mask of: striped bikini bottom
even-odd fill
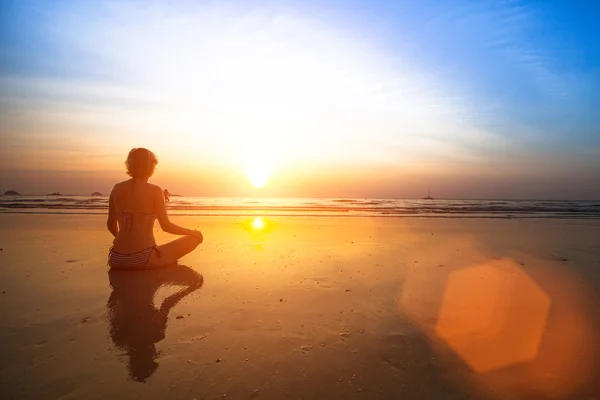
[[[109,251],[108,264],[111,268],[122,269],[142,269],[146,267],[152,251],[156,251],[157,256],[161,257],[162,253],[158,247],[155,245],[135,253],[131,254],[124,254],[116,252],[111,248]]]

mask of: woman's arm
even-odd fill
[[[168,217],[166,210],[164,196],[162,191],[159,187],[154,195],[155,201],[155,209],[156,215],[162,230],[168,233],[176,235],[188,235],[196,237],[203,241],[203,237],[200,231],[187,229],[179,226],[171,222]]]
[[[112,190],[111,193],[109,197],[109,210],[108,214],[107,223],[106,224],[108,229],[112,234],[115,238],[117,236],[119,231],[118,227],[118,223],[116,213]]]

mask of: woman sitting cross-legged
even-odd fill
[[[107,222],[107,228],[115,237],[112,247],[109,252],[108,264],[111,268],[120,269],[131,269],[158,268],[176,264],[179,259],[193,250],[204,240],[201,231],[187,229],[179,226],[170,221],[166,212],[164,194],[159,186],[148,183],[158,162],[155,154],[144,148],[135,148],[130,151],[126,162],[127,172],[132,178],[115,185],[109,197],[109,212]],[[158,219],[161,228],[168,233],[185,236],[163,245],[157,247],[153,233],[154,219]]]

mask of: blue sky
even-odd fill
[[[143,145],[155,149],[166,165],[162,179],[176,180],[176,169],[195,170],[199,181],[216,169],[259,169],[308,181],[325,168],[332,173],[347,166],[370,172],[354,184],[369,190],[351,190],[352,182],[339,187],[339,195],[418,197],[424,186],[435,186],[440,197],[600,198],[600,44],[600,3],[595,1],[514,1],[198,1],[155,2],[133,1],[74,2],[6,1],[1,3],[0,71],[1,137],[5,144],[0,167],[19,179],[2,178],[1,186],[25,185],[24,191],[36,191],[35,170],[50,172],[52,184],[80,188],[65,177],[65,171],[75,169],[79,175],[118,168],[128,148]],[[317,186],[303,189],[305,194],[318,195]]]

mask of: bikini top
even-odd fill
[[[126,231],[130,231],[131,230],[131,226],[132,218],[134,215],[138,216],[156,218],[156,215],[153,213],[134,213],[126,211],[118,213],[117,212],[117,217],[123,217],[123,219]]]

